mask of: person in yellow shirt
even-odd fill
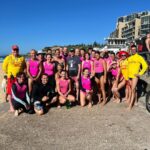
[[[136,96],[136,88],[138,81],[138,80],[140,77],[141,76],[144,74],[148,67],[147,63],[142,56],[141,56],[137,53],[137,49],[135,45],[132,45],[131,50],[132,54],[128,59],[128,75],[131,88],[129,100],[128,103],[129,101],[129,105],[128,110],[131,110],[134,105]]]
[[[24,57],[19,55],[19,47],[17,45],[13,45],[12,48],[12,54],[8,55],[4,60],[2,66],[3,71],[7,74],[8,81],[7,82],[7,86],[6,93],[8,94],[8,98],[7,98],[10,104],[10,112],[13,112],[14,110],[12,106],[11,97],[11,90],[12,84],[16,81],[16,77],[17,73],[24,71],[24,70],[26,66],[25,60]]]
[[[128,61],[129,53],[125,51],[120,51],[119,56],[120,57],[119,64],[121,73],[123,77],[123,79],[121,83],[122,87],[126,86],[125,87],[125,98],[122,99],[123,101],[126,100],[126,103],[129,97],[129,90],[131,90],[129,85],[129,81],[127,80],[129,80],[128,75]]]

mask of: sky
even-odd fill
[[[104,38],[107,38],[111,32],[115,30],[117,18],[121,16],[127,15],[135,12],[139,12],[143,11],[150,10],[149,0],[0,0],[0,55],[7,54],[11,52],[11,45],[17,44],[20,48],[20,53],[24,54],[28,52],[32,49],[40,50],[43,48],[48,46],[59,45],[77,44],[81,43],[90,44],[96,41],[100,43],[105,43]]]

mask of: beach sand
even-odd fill
[[[4,98],[5,94],[1,86],[2,81],[4,76],[4,72],[2,70],[2,63],[0,63],[0,103],[4,102],[6,100]]]

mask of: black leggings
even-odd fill
[[[13,99],[12,100],[12,104],[15,110],[17,110],[21,108],[25,111],[26,111],[26,109],[24,105]],[[21,101],[25,102],[28,106],[28,104],[26,100],[25,98],[24,100]]]

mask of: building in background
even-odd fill
[[[107,43],[109,46],[111,42],[116,43],[116,45],[117,47],[119,42],[122,47],[124,42],[124,44],[125,44],[129,43],[146,35],[147,32],[150,32],[150,11],[145,11],[143,12],[130,14],[130,15],[119,17],[116,24],[116,27],[115,31],[110,34],[109,38],[105,39],[108,41]],[[117,40],[118,42],[114,42]],[[113,46],[115,46],[114,43]],[[123,41],[124,41],[123,43],[122,42]]]

